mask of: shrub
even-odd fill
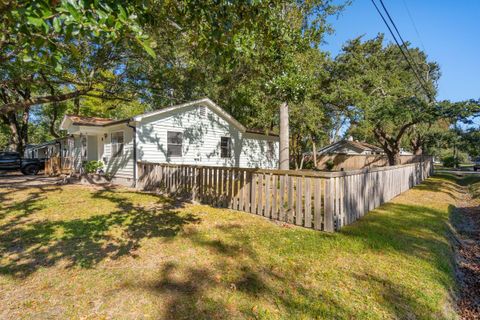
[[[326,161],[325,165],[327,170],[329,171],[333,171],[331,170],[333,169],[335,165],[333,161],[334,160],[328,159],[330,160]]]
[[[442,159],[443,165],[445,167],[456,167],[458,166],[460,162],[458,158],[457,158],[452,155],[448,156],[447,156]]]
[[[94,161],[88,161],[84,162],[83,166],[86,173],[96,173],[98,170],[103,169],[104,165],[102,161],[98,161],[92,160]]]

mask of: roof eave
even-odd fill
[[[240,123],[235,119],[227,112],[208,98],[204,98],[202,99],[196,100],[162,109],[139,115],[133,117],[132,120],[138,122],[139,122],[146,118],[164,113],[182,108],[200,104],[206,105],[212,109],[217,113],[218,113],[240,130],[242,133],[246,133],[246,128]]]

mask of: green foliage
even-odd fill
[[[442,163],[444,167],[455,168],[460,164],[460,162],[458,158],[452,155],[448,155],[450,156],[447,156],[442,159]]]
[[[97,161],[93,160],[91,161],[87,161],[83,163],[83,167],[86,173],[95,173],[104,168],[104,163],[101,161]]]
[[[460,149],[467,153],[472,157],[479,157],[480,155],[480,132],[479,128],[471,128],[467,130],[462,132],[461,131],[460,142]]]
[[[402,139],[408,130],[414,125],[434,121],[438,116],[436,107],[428,97],[436,94],[436,82],[440,76],[438,64],[428,61],[425,53],[416,48],[407,48],[410,54],[420,69],[420,73],[429,79],[426,85],[429,95],[425,92],[399,50],[394,44],[384,45],[384,37],[380,34],[376,38],[364,41],[360,38],[349,41],[335,60],[334,70],[335,82],[339,89],[336,94],[340,96],[338,100],[342,101],[345,109],[349,106],[353,106],[349,115],[352,124],[351,135],[359,132],[368,133],[382,146],[392,162],[399,152]]]
[[[325,162],[325,166],[328,171],[332,171],[335,165],[333,160],[331,159],[330,159]]]

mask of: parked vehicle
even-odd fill
[[[22,159],[19,153],[15,152],[0,152],[0,171],[14,171],[19,170],[25,175],[36,175],[40,170],[44,168],[45,163],[45,159]]]
[[[480,170],[480,156],[478,159],[477,157],[474,161],[474,165],[473,167],[474,171],[476,171]]]

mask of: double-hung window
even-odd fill
[[[230,158],[231,156],[231,138],[229,137],[221,137],[220,148],[221,146],[221,158]]]
[[[182,157],[182,153],[183,133],[181,132],[168,131],[167,134],[167,156],[172,157]]]
[[[112,132],[111,135],[111,141],[112,157],[118,157],[123,155],[124,139],[124,135],[123,131],[118,131],[120,132]]]

